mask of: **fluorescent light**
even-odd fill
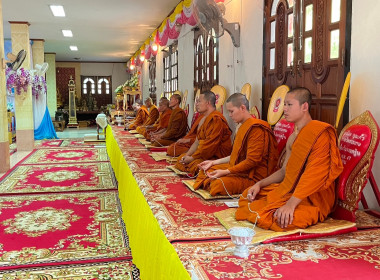
[[[71,30],[62,30],[63,36],[68,37],[73,37],[73,34]]]
[[[78,51],[78,47],[76,46],[70,46],[70,50],[73,51]]]
[[[65,12],[63,6],[59,5],[50,5],[50,8],[54,16],[59,17],[65,17]]]

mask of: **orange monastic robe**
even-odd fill
[[[146,107],[144,105],[140,107],[140,108],[137,112],[136,118],[134,120],[129,126],[128,128],[129,130],[133,130],[137,128],[136,127],[141,125],[145,122],[149,115],[149,113]]]
[[[167,146],[175,142],[180,138],[181,138],[186,134],[187,128],[187,118],[186,114],[183,109],[179,108],[172,110],[172,113],[170,117],[169,123],[166,130],[164,134],[159,141],[155,141],[155,142],[151,144],[158,147]]]
[[[199,123],[203,117],[203,115],[200,115],[196,120],[192,126],[190,130],[182,139],[188,139],[191,141],[187,143],[180,143],[176,142],[170,145],[167,150],[167,153],[169,156],[176,157],[182,154],[187,152],[195,140],[197,135],[197,131]]]
[[[256,211],[260,217],[257,224],[260,228],[271,229],[277,231],[286,231],[300,228],[304,228],[325,220],[326,216],[331,212],[335,203],[335,179],[339,176],[343,169],[337,142],[335,129],[328,124],[318,121],[312,121],[300,131],[291,148],[291,154],[287,163],[284,180],[279,184],[272,184],[261,189],[255,200],[251,203],[240,197],[239,206],[236,215],[236,220],[247,220],[254,222],[256,218],[256,214],[250,211]],[[292,224],[284,229],[280,228],[273,217],[275,210],[283,206],[293,196],[302,200],[295,210]],[[247,197],[247,190],[242,196]]]
[[[143,136],[148,140],[150,140],[150,133],[153,132],[153,133],[163,129],[167,128],[168,126],[172,111],[169,107],[165,112],[161,112],[159,117],[158,119],[153,126],[153,128],[149,129],[145,129],[144,133],[143,131]]]
[[[152,105],[149,109],[149,115],[145,122],[140,126],[137,127],[136,130],[138,133],[143,135],[143,130],[145,127],[146,126],[153,125],[157,120],[159,116],[159,112],[157,107],[154,105]]]
[[[208,115],[205,119],[202,125],[198,128],[197,133],[197,138],[199,143],[196,151],[191,155],[195,159],[187,165],[180,163],[180,159],[186,154],[182,154],[179,158],[175,166],[178,169],[190,173],[194,175],[199,172],[198,164],[206,160],[211,160],[216,159],[223,158],[231,154],[232,147],[231,142],[231,131],[228,125],[228,123],[223,114],[217,111],[215,111]]]
[[[194,187],[195,189],[202,188],[207,189],[213,196],[217,195],[240,194],[247,188],[262,179],[272,174],[276,168],[278,158],[277,143],[268,123],[259,119],[250,118],[241,125],[238,130],[234,141],[229,163],[212,166],[208,171],[220,169],[228,169],[231,173],[218,179],[208,178],[203,170],[200,172],[196,180]]]

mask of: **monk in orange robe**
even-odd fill
[[[276,168],[278,158],[277,143],[270,127],[268,123],[258,119],[254,119],[249,112],[249,103],[245,95],[239,93],[235,93],[228,98],[226,104],[227,109],[232,120],[239,125],[233,145],[231,155],[227,157],[215,160],[209,160],[202,162],[199,166],[201,170],[196,180],[194,189],[203,188],[209,191],[211,195],[225,195],[240,194],[247,188],[258,181],[268,176],[274,172]]]
[[[175,142],[186,134],[187,130],[187,118],[186,114],[183,109],[179,107],[182,97],[178,94],[173,94],[170,99],[169,105],[172,110],[172,114],[171,114],[168,126],[163,132],[151,136],[151,141],[153,146],[162,147],[167,146]]]
[[[145,122],[144,121],[143,125],[137,127],[136,130],[138,133],[143,135],[143,128],[148,127],[146,126],[152,125],[156,122],[159,116],[159,112],[158,109],[153,103],[152,99],[149,96],[145,101],[145,105],[148,109],[149,113],[149,115]]]
[[[167,155],[171,156],[172,157],[176,157],[187,152],[195,141],[197,134],[197,130],[199,126],[199,124],[203,117],[203,115],[200,115],[195,121],[191,127],[191,128],[187,134],[176,142],[170,145],[167,149]]]
[[[133,130],[137,128],[136,127],[141,125],[145,122],[149,115],[149,113],[146,107],[143,105],[142,100],[137,100],[136,103],[136,107],[137,111],[135,119],[130,122],[128,128],[129,130]]]
[[[162,133],[168,126],[170,118],[172,111],[169,107],[169,101],[166,97],[162,97],[159,102],[159,105],[158,109],[160,113],[158,120],[153,125],[149,126],[147,126],[143,132],[143,136],[148,140],[150,141],[151,140],[151,136],[154,135]]]
[[[335,179],[339,176],[343,169],[337,142],[335,129],[329,124],[318,121],[312,120],[309,112],[311,103],[311,92],[305,88],[299,88],[288,92],[285,98],[284,113],[286,121],[295,123],[295,130],[287,142],[285,159],[283,167],[270,176],[258,182],[243,193],[239,201],[239,207],[236,213],[236,220],[248,220],[254,223],[259,214],[257,225],[262,228],[277,231],[287,231],[310,226],[324,220],[332,210],[335,203]]]
[[[232,149],[231,140],[231,131],[225,118],[222,113],[216,111],[216,95],[211,91],[205,91],[201,93],[199,98],[196,102],[197,111],[204,116],[200,122],[198,127],[196,139],[188,151],[180,156],[175,166],[179,170],[187,172],[194,176],[199,170],[198,164],[206,160],[211,160],[225,157],[230,155]]]

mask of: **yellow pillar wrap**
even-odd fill
[[[18,151],[31,151],[34,147],[34,123],[33,118],[32,95],[31,86],[29,86],[27,92],[20,95],[15,94],[15,104],[16,126],[16,135],[17,147]],[[27,70],[30,70],[30,50],[29,27],[29,23],[25,22],[10,22],[11,26],[12,53],[16,54],[22,49],[26,50],[27,54],[25,59],[21,67]]]
[[[45,56],[45,60],[49,65],[49,67],[46,73],[47,93],[47,104],[49,111],[51,117],[54,118],[55,117],[55,113],[57,110],[57,102],[56,81],[56,54],[54,53],[46,53]]]
[[[0,66],[0,173],[3,173],[9,170],[10,166],[10,157],[9,150],[8,133],[7,110],[6,91],[5,70]],[[0,0],[0,58],[5,58],[4,49],[4,40],[3,27],[2,4],[2,0]]]
[[[168,240],[160,227],[138,185],[113,135],[112,129],[109,125],[107,128],[106,139],[107,152],[116,177],[118,182],[119,196],[123,212],[123,219],[125,223],[132,253],[133,261],[140,270],[141,279],[170,280],[190,280],[190,276],[181,262],[174,248]]]
[[[33,70],[35,65],[36,64],[42,65],[45,61],[44,60],[44,40],[42,39],[33,39],[32,51],[33,65]]]

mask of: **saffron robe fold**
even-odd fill
[[[154,105],[152,105],[149,109],[149,115],[145,122],[140,126],[137,127],[136,130],[138,133],[143,135],[143,128],[145,128],[145,126],[153,125],[157,120],[159,117],[159,113],[158,108]]]
[[[216,159],[223,158],[231,154],[232,147],[231,142],[231,131],[228,125],[228,123],[223,114],[217,111],[214,111],[207,116],[204,121],[202,125],[198,128],[197,132],[198,146],[196,151],[191,155],[195,160],[186,165],[180,163],[180,159],[186,154],[182,154],[179,158],[175,166],[178,169],[190,173],[194,175],[199,172],[198,164],[206,160],[211,160]]]
[[[256,214],[250,211],[256,211],[260,217],[257,224],[259,227],[276,231],[287,231],[299,228],[304,228],[325,220],[327,216],[333,209],[335,202],[335,181],[342,171],[343,167],[337,145],[337,139],[335,129],[329,124],[318,121],[311,121],[300,131],[291,148],[291,154],[288,160],[284,178],[282,182],[278,184],[272,184],[266,187],[262,188],[254,201],[250,203],[245,198],[248,191],[244,192],[239,202],[239,207],[236,213],[236,220],[248,220],[255,223],[256,218]],[[293,196],[301,200],[300,204],[295,208],[293,216],[293,222],[287,228],[283,229],[277,224],[273,215],[276,210],[284,205]]]
[[[219,164],[211,167],[207,172],[210,172],[219,169],[228,169],[231,173],[218,179],[212,178],[208,178],[203,170],[200,171],[193,188],[197,189],[201,187],[209,191],[211,195],[225,195],[240,194],[247,188],[262,179],[268,176],[274,172],[276,168],[278,157],[277,144],[276,140],[268,123],[259,119],[250,118],[243,123],[238,130],[233,145],[229,163],[225,164]]]
[[[163,146],[167,146],[175,142],[180,138],[181,138],[186,134],[187,130],[187,119],[186,114],[183,109],[182,109],[178,107],[172,111],[169,121],[169,123],[165,132],[164,135],[162,135],[161,139],[157,141],[157,140],[152,143],[153,146],[161,147]]]
[[[140,107],[140,108],[137,112],[137,114],[135,118],[129,126],[128,128],[129,130],[133,130],[137,127],[141,125],[145,122],[149,115],[149,113],[145,105],[144,105]]]
[[[154,133],[167,128],[168,126],[172,111],[169,107],[165,112],[161,112],[159,117],[158,119],[151,129],[145,129],[145,131],[143,131],[143,135],[146,139],[150,141],[150,133]]]
[[[190,131],[181,139],[186,139],[191,140],[187,143],[180,143],[176,142],[170,145],[167,149],[167,153],[169,156],[176,157],[182,154],[187,152],[191,146],[195,141],[197,135],[197,131],[199,123],[200,123],[201,119],[203,119],[203,115],[200,115],[196,120],[193,125],[192,124]]]

